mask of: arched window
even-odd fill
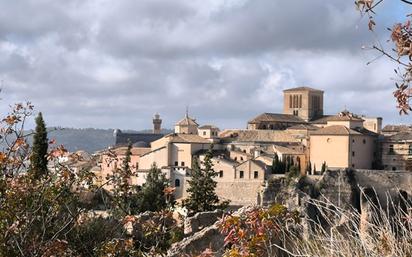
[[[219,173],[219,177],[222,178],[223,176],[223,170],[220,170]]]
[[[180,180],[179,179],[175,179],[175,187],[180,187]]]
[[[409,155],[412,155],[412,145],[409,145],[409,147],[408,151]]]

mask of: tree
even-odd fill
[[[326,167],[326,162],[323,162],[321,168],[321,174],[325,174],[323,173],[326,172],[327,166]]]
[[[157,166],[153,164],[147,176],[146,181],[142,187],[141,190],[137,196],[138,198],[134,201],[137,206],[136,210],[140,212],[151,211],[158,211],[166,209],[168,205],[166,190],[169,185],[169,183],[165,176]]]
[[[312,170],[312,166],[310,161],[309,160],[307,167],[307,173],[311,174]]]
[[[411,46],[412,40],[412,35],[411,16],[408,14],[405,22],[401,23],[397,23],[392,26],[393,27],[388,29],[391,33],[389,41],[393,41],[394,47],[390,51],[386,50],[381,43],[375,44],[371,48],[377,51],[380,55],[386,57],[399,65],[395,72],[397,78],[395,83],[396,89],[393,94],[397,101],[400,115],[401,114],[408,114],[412,109],[409,103],[409,100],[412,96],[410,87],[412,80],[412,50]],[[384,4],[385,0],[356,0],[355,3],[362,15],[367,15],[369,20],[368,27],[370,31],[374,31],[376,24],[374,17],[375,13],[377,7]],[[412,1],[408,0],[399,0],[402,4],[412,5]]]
[[[35,120],[36,124],[35,133],[33,137],[33,142],[32,153],[30,157],[30,170],[33,175],[33,177],[37,179],[43,176],[49,172],[47,167],[48,163],[47,157],[48,151],[48,142],[46,126],[41,112],[40,111]]]
[[[131,186],[131,181],[132,171],[130,166],[132,145],[130,141],[121,164],[120,168],[114,170],[112,175],[110,176],[113,184],[113,200],[115,204],[116,210],[120,210],[124,212],[124,214],[131,214],[131,207],[133,195],[135,187]]]
[[[279,157],[277,153],[275,153],[275,155],[273,159],[272,166],[272,173],[275,174],[281,174],[283,170],[282,169],[282,165],[279,159]]]
[[[205,156],[204,161],[201,162],[201,168],[197,159],[198,158],[194,158],[192,170],[191,174],[191,178],[188,183],[190,187],[186,190],[189,194],[188,198],[183,202],[183,206],[188,209],[189,215],[193,215],[198,212],[211,211],[218,209],[222,209],[227,208],[228,202],[221,203],[215,191],[217,183],[213,178],[217,175],[213,168],[212,159],[213,155],[212,151],[213,147],[212,145],[211,147]]]

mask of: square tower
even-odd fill
[[[315,89],[308,87],[298,87],[296,88],[288,89],[284,90],[284,114],[288,114],[300,117],[301,118],[306,121],[311,121],[311,120],[319,118],[323,116],[323,96],[324,92],[320,90]]]

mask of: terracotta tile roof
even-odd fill
[[[304,123],[306,122],[302,119],[300,117],[288,114],[268,113],[263,113],[254,118],[247,123],[251,123],[270,122],[279,122],[298,123]]]
[[[287,128],[287,130],[318,130],[319,128],[319,127],[309,124],[297,124],[299,125],[295,125],[291,127]]]
[[[151,148],[141,148],[133,147],[131,150],[132,155],[137,156],[141,156],[151,151]],[[121,146],[122,147],[118,147],[114,149],[111,150],[117,155],[125,155],[127,150],[127,147]]]
[[[382,132],[403,132],[412,131],[412,125],[386,125],[382,130]]]
[[[364,135],[377,136],[378,134],[363,128],[357,129],[350,129],[345,126],[341,125],[331,125],[333,126],[328,126],[318,130],[314,131],[311,132],[310,135]]]
[[[387,140],[390,141],[408,141],[412,140],[412,131],[406,132],[405,130],[404,132],[400,132],[394,135],[387,137]]]
[[[235,129],[231,130],[226,130],[220,133],[220,137],[225,141],[246,142],[301,142],[298,138],[291,133],[287,131],[277,130],[238,130]]]
[[[184,118],[176,123],[176,125],[183,126],[190,126],[188,125],[198,126],[198,123],[196,123],[195,119],[193,119],[186,115],[185,118]]]
[[[188,134],[168,134],[170,135],[165,136],[170,138],[170,141],[168,142],[175,143],[196,143],[207,144],[211,144],[211,141],[199,136],[200,135]]]
[[[333,119],[334,115],[324,115],[324,116],[318,119],[311,121],[309,122],[312,124],[327,124],[327,120],[328,122],[332,117]]]
[[[321,90],[315,89],[310,87],[302,86],[303,87],[299,87],[283,90],[283,92],[287,92],[302,91],[309,91],[324,92]]]
[[[198,128],[200,129],[219,129],[215,126],[211,125],[204,125],[200,127]]]
[[[279,152],[283,154],[287,154],[294,155],[304,154],[304,152],[302,151],[297,150],[287,147],[276,145],[273,146],[273,147],[275,151]]]

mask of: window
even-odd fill
[[[175,166],[178,166],[178,161],[175,161]]]
[[[234,157],[234,160],[237,161],[237,157]]]
[[[243,161],[244,160],[243,157],[240,157],[240,160]]]
[[[220,170],[219,173],[219,177],[222,178],[223,176],[223,170]]]
[[[352,164],[352,168],[355,168],[355,164]]]
[[[394,145],[389,145],[389,154],[394,154]]]
[[[239,178],[244,178],[244,171],[239,171]]]
[[[354,157],[355,156],[355,152],[353,150],[352,152],[352,156]]]
[[[256,179],[260,176],[259,175],[258,171],[254,171],[254,179]]]
[[[353,138],[352,143],[355,143],[355,140]]]
[[[299,108],[302,108],[302,95],[299,95]]]
[[[392,171],[396,171],[396,167],[392,167]]]
[[[181,162],[181,166],[185,166],[185,162]]]
[[[366,144],[366,139],[363,139],[363,144]]]
[[[206,131],[203,131],[203,136],[206,136]]]
[[[179,179],[175,179],[175,187],[180,187],[180,180]]]
[[[409,145],[408,150],[408,154],[411,155],[412,155],[412,145]]]

